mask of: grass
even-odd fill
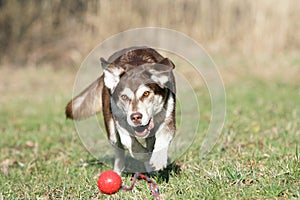
[[[201,143],[196,141],[186,154],[179,159],[178,163],[181,167],[181,173],[172,172],[167,182],[157,177],[153,177],[158,183],[162,199],[300,199],[300,126],[299,122],[300,112],[300,88],[299,82],[264,81],[259,78],[247,76],[247,78],[226,84],[227,104],[227,116],[222,135],[212,152],[203,159],[198,158]],[[0,170],[0,199],[152,199],[146,182],[139,181],[132,192],[121,191],[111,196],[106,196],[99,193],[96,183],[99,172],[112,168],[96,161],[85,149],[76,133],[72,122],[64,118],[64,107],[71,95],[74,72],[58,71],[25,68],[10,73],[5,69],[1,69],[3,87],[0,87],[2,95],[0,113],[0,160],[2,172]],[[204,106],[209,103],[208,97],[201,100],[204,114],[203,123],[209,122],[204,116],[209,116],[209,108]],[[128,186],[130,177],[123,174],[123,180]],[[8,78],[2,75],[5,72],[13,75]],[[201,133],[205,126],[201,126]]]

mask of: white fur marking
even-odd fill
[[[169,144],[172,139],[172,135],[168,133],[171,131],[167,128],[167,127],[165,123],[166,122],[162,123],[157,131],[156,138],[155,146],[154,147],[154,151],[152,152],[159,152],[160,150],[165,148],[168,147]]]
[[[136,91],[136,95],[137,99],[141,98],[143,95],[145,91],[150,91],[150,88],[144,85],[141,85]]]
[[[107,87],[112,91],[114,91],[115,87],[116,87],[120,80],[119,75],[115,75],[115,74],[107,70],[104,70],[104,82],[106,86]]]
[[[174,109],[174,102],[175,104],[173,97],[170,96],[167,103],[166,118],[170,117]]]
[[[158,113],[162,110],[164,105],[162,101],[163,100],[162,96],[158,95],[155,95],[154,98],[154,103],[153,107],[154,105],[153,109],[154,115]]]
[[[149,93],[151,94],[143,100],[145,101],[143,102],[139,100],[138,101],[137,110],[135,110],[131,112],[128,113],[128,123],[133,126],[133,124],[130,119],[130,114],[131,116],[132,112],[140,112],[143,116],[141,124],[144,125],[148,124],[148,123],[152,116],[152,106],[149,106],[153,103],[146,101],[151,98],[152,93]],[[150,88],[144,85],[142,85],[136,90],[135,95],[136,99],[140,99],[143,95],[145,91],[149,91],[151,92],[151,90]]]
[[[162,85],[166,84],[168,81],[168,76],[163,75],[159,76],[153,75],[151,77],[152,80]]]
[[[113,119],[110,119],[108,124],[109,126],[110,138],[108,139],[110,139],[112,143],[116,143],[117,141],[116,135],[115,126]]]
[[[72,107],[73,105],[73,112],[79,108],[84,101],[87,95],[88,94],[83,94],[83,95],[75,99],[74,99],[73,103]]]

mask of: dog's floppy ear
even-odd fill
[[[167,58],[164,58],[163,60],[158,63],[157,63],[149,70],[151,74],[151,79],[162,87],[169,87],[169,83],[172,82],[173,82],[174,78],[172,72],[172,71],[175,67],[175,66],[171,60]],[[171,89],[173,88],[168,88]]]
[[[125,72],[125,69],[118,66],[114,64],[110,63],[109,63],[102,58],[101,59],[101,63],[103,68],[104,78],[104,84],[107,88],[111,89],[110,90],[112,94],[113,92],[120,80],[120,75]]]
[[[65,111],[67,118],[69,118],[77,120],[83,119],[95,114],[101,110],[102,106],[102,98],[103,80],[103,76],[101,76],[95,81],[90,85],[82,92],[68,103]]]

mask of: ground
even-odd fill
[[[181,170],[173,170],[167,181],[159,176],[154,177],[158,184],[163,199],[294,199],[300,198],[300,122],[300,81],[292,80],[295,74],[281,74],[284,78],[280,80],[280,72],[275,75],[269,76],[263,69],[260,77],[254,69],[251,73],[247,73],[248,68],[231,68],[221,67],[221,72],[224,76],[227,102],[227,114],[222,134],[213,150],[203,159],[198,158],[201,141],[196,141],[184,155],[177,162]],[[81,142],[74,128],[73,122],[65,119],[64,108],[72,94],[72,88],[76,73],[74,70],[54,70],[50,68],[19,68],[15,69],[4,67],[0,69],[1,86],[0,111],[0,199],[152,199],[146,182],[139,181],[132,192],[121,191],[114,195],[108,196],[100,194],[96,184],[99,173],[104,170],[111,169],[111,165],[103,164],[87,152]],[[201,101],[203,112],[199,134],[203,133],[209,120],[209,103],[209,98],[204,96]],[[129,185],[130,176],[122,175],[124,184]],[[222,58],[216,62],[223,63]]]

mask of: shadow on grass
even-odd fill
[[[157,178],[158,178],[157,182],[169,182],[169,179],[170,175],[177,175],[181,173],[181,166],[179,164],[175,163],[171,163],[168,167],[163,170],[162,170],[158,172],[157,173]]]
[[[169,179],[171,175],[175,175],[180,174],[181,170],[181,168],[179,164],[175,163],[170,163],[165,169],[157,171],[149,172],[151,173],[146,172],[144,165],[144,163],[136,160],[129,156],[126,157],[125,167],[125,171],[123,174],[128,176],[132,175],[136,172],[141,172],[145,175],[150,177],[151,178],[156,178],[156,180],[158,183],[165,182],[169,182]]]
[[[145,171],[144,163],[134,159],[130,156],[126,156],[125,165],[125,169],[123,173],[124,176],[131,176],[136,172],[142,172],[143,174],[152,178],[156,178],[157,183],[165,182],[169,182],[169,179],[171,175],[176,175],[181,173],[181,167],[180,165],[176,163],[172,163],[168,165],[165,169],[157,171],[154,171],[150,173],[146,172]],[[88,160],[86,160],[80,163],[80,166],[85,166],[83,167],[92,166],[97,166],[101,167],[106,166],[111,163],[112,164],[114,159],[106,157],[107,158],[101,158],[101,161],[100,159],[92,158]]]

